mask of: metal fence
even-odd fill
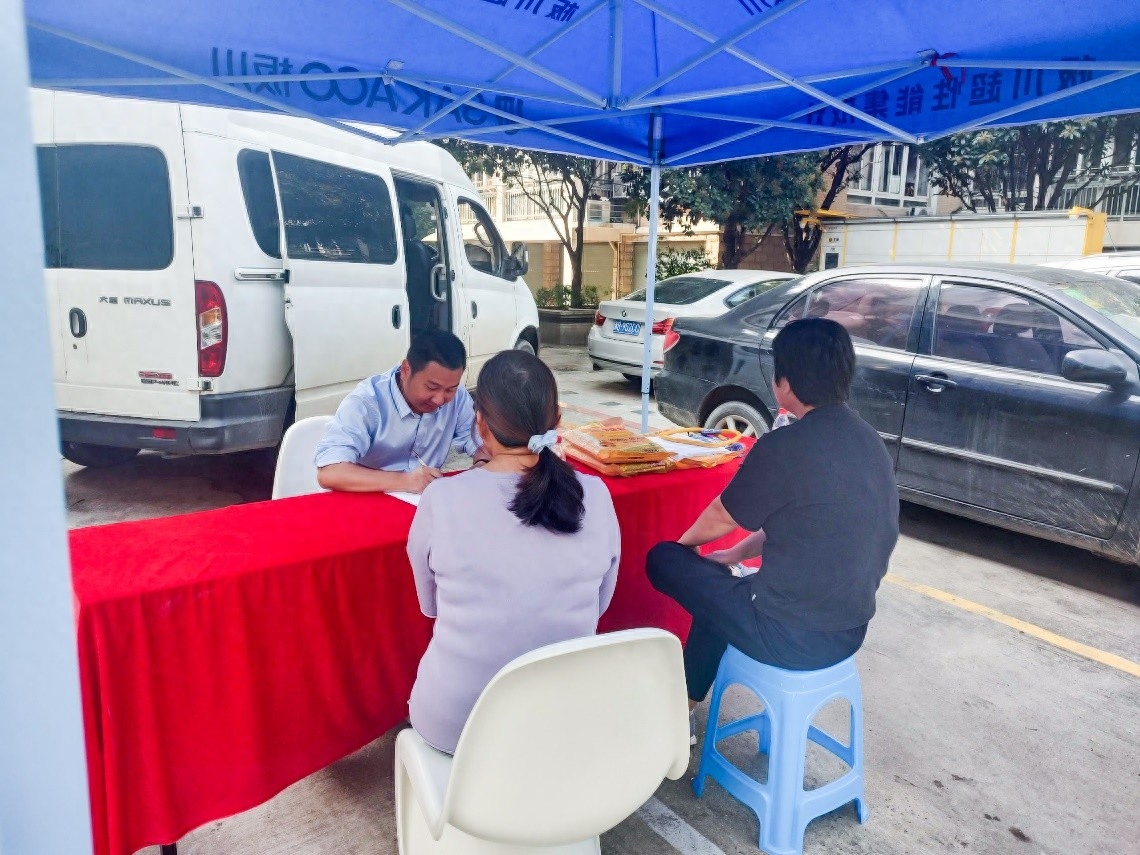
[[[1097,184],[1078,189],[1067,190],[1062,193],[1060,208],[1065,209],[1076,206],[1084,207],[1103,212],[1111,216],[1131,216],[1140,215],[1140,183],[1126,183],[1113,185]]]

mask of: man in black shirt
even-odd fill
[[[779,405],[797,417],[796,422],[760,437],[730,484],[676,543],[661,543],[649,553],[647,571],[653,586],[674,598],[694,616],[685,652],[685,668],[691,707],[706,697],[728,643],[760,662],[796,671],[826,668],[852,655],[862,643],[875,608],[875,595],[898,537],[898,496],[892,461],[876,431],[846,405],[856,360],[848,331],[832,320],[809,318],[788,324],[773,341],[774,390]],[[702,558],[697,549],[740,528],[752,533],[737,546]],[[744,579],[733,576],[726,566],[763,554],[761,571]]]

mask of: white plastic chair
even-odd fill
[[[310,417],[294,423],[286,432],[283,437],[276,464],[271,499],[277,499],[323,492],[317,481],[317,469],[313,462],[314,453],[317,445],[321,440],[332,417],[327,415]]]
[[[623,821],[652,796],[664,778],[677,779],[687,770],[690,755],[687,705],[681,646],[675,636],[657,629],[637,629],[569,641],[544,647],[513,660],[496,675],[476,702],[452,757],[429,747],[413,729],[404,729],[397,738],[395,756],[397,831],[400,855],[432,854],[475,855],[538,853],[572,855],[600,852],[599,835]]]

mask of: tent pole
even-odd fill
[[[647,274],[644,329],[645,335],[642,364],[641,391],[642,395],[641,410],[641,433],[648,433],[652,358],[652,334],[656,276],[657,243],[659,215],[660,165],[656,160],[650,168],[649,240],[647,255]]]
[[[0,0],[0,113],[6,120],[0,139],[0,182],[9,203],[0,206],[0,285],[9,319],[0,343],[0,398],[4,403],[0,429],[0,446],[7,450],[0,488],[0,850],[6,855],[34,855],[38,853],[91,853],[92,842],[76,641],[64,510],[43,269],[43,249],[29,101],[27,39],[21,0]]]

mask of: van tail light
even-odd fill
[[[198,372],[201,377],[220,377],[225,367],[228,339],[228,321],[225,301],[221,290],[216,283],[205,281],[195,281],[195,297],[198,337]]]
[[[605,322],[606,318],[600,311],[596,311],[594,321],[595,326],[603,326]]]
[[[673,319],[669,319],[666,323],[664,331],[663,352],[667,352],[677,345],[681,339],[681,335],[673,328]]]

